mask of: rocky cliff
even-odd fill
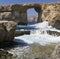
[[[28,20],[27,22],[27,10],[31,8],[34,8],[35,10],[38,14],[37,22],[46,21],[48,21],[50,25],[54,26],[59,29],[60,29],[60,25],[59,27],[60,23],[60,2],[55,2],[57,3],[38,3],[24,4],[20,4],[6,5],[0,6],[0,20],[5,20],[12,21],[10,20],[17,22],[19,24],[27,24]]]
[[[4,5],[0,6],[0,37],[1,35],[0,40],[1,38],[0,42],[2,40],[3,42],[4,39],[9,40],[7,39],[12,40],[10,39],[14,38],[14,34],[16,29],[15,28],[17,24],[27,24],[28,20],[27,19],[27,10],[31,8],[34,8],[38,15],[37,20],[37,22],[48,21],[49,23],[49,25],[51,25],[59,29],[60,29],[60,1],[59,3],[57,2],[55,3],[38,3],[24,4],[18,4],[8,5]]]
[[[46,3],[48,4],[43,4],[42,7],[43,12],[42,13],[42,20],[44,21],[48,21],[50,25],[51,25],[59,29],[60,29],[60,3]]]

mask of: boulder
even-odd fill
[[[16,23],[12,21],[0,21],[0,42],[7,41],[12,41],[14,39],[14,35],[16,28],[15,30],[16,24]]]

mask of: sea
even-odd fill
[[[30,31],[30,34],[25,34],[20,36],[15,37],[14,40],[13,40],[15,43],[14,45],[11,45],[12,47],[9,48],[7,51],[10,53],[13,54],[13,56],[12,59],[29,59],[28,57],[29,54],[31,57],[30,59],[33,59],[33,57],[40,56],[39,53],[36,56],[33,55],[32,54],[30,55],[30,54],[32,50],[31,48],[31,45],[32,45],[36,43],[39,44],[40,46],[46,46],[46,45],[50,45],[50,44],[57,44],[60,43],[60,36],[57,35],[55,34],[53,34],[51,35],[47,33],[47,30],[54,31],[60,33],[60,30],[59,30],[49,25],[48,22],[45,21],[40,23],[35,23],[35,24],[28,24],[28,25],[19,25],[16,27],[16,30],[26,30],[26,31]],[[38,47],[36,51],[38,51]],[[50,51],[50,50],[49,50]],[[31,55],[32,55],[32,56]],[[25,58],[26,57],[26,58]],[[47,59],[48,59],[48,58]]]
[[[21,42],[19,43],[24,42],[28,44],[38,43],[42,45],[44,45],[54,43],[59,43],[60,41],[60,36],[56,35],[51,35],[47,33],[47,30],[59,32],[60,34],[60,30],[55,28],[50,25],[49,25],[47,21],[42,22],[33,24],[23,25],[19,25],[15,28],[18,30],[24,29],[25,30],[30,31],[30,34],[23,34],[25,35],[15,37],[15,40],[13,41]]]

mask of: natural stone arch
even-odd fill
[[[42,9],[39,5],[39,7],[34,5],[35,6],[31,6],[27,8],[27,10],[33,8],[34,8],[34,9],[37,13],[38,15],[37,22],[41,22],[42,21],[41,17],[42,13]]]
[[[19,4],[21,5],[17,4],[16,4],[11,7],[13,11],[13,15],[15,15],[17,13],[18,14],[19,12],[19,17],[15,16],[15,19],[17,19],[17,21],[15,20],[19,25],[22,24],[27,24],[28,20],[27,22],[27,10],[31,8],[34,8],[37,13],[38,13],[38,17],[37,22],[41,22],[42,21],[41,17],[42,13],[42,6],[40,4],[34,3],[32,4]]]

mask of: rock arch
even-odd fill
[[[41,17],[42,13],[42,9],[40,5],[38,4],[30,4],[27,8],[27,10],[33,8],[34,8],[34,9],[37,13],[38,15],[37,22],[41,22],[42,21]]]
[[[21,5],[18,4],[12,5],[11,9],[12,8],[14,14],[17,13],[19,13],[19,18],[17,19],[20,19],[16,21],[18,21],[18,24],[24,23],[27,24],[27,10],[31,8],[34,8],[37,13],[38,13],[38,17],[37,22],[41,22],[42,21],[41,18],[42,12],[42,8],[40,4],[34,3],[32,4],[19,4]],[[18,9],[18,7],[19,7],[19,8]],[[15,15],[15,17],[16,17],[16,16]],[[20,20],[20,21],[19,22],[19,20]]]

